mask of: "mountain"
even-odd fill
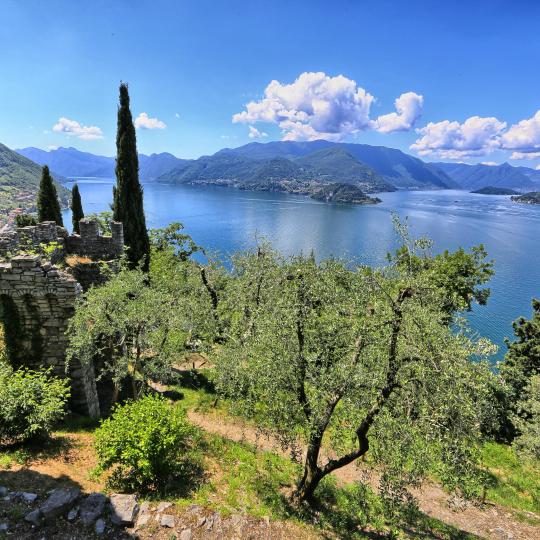
[[[475,165],[471,165],[459,163],[446,163],[441,162],[432,164],[442,170],[464,189],[471,190],[477,190],[488,186],[497,187],[503,187],[521,191],[537,189],[540,187],[540,172],[524,167],[513,167],[507,163],[496,166],[479,164]]]
[[[67,148],[62,147],[47,151],[32,147],[17,150],[18,153],[42,165],[47,164],[54,173],[67,177],[92,177],[111,178],[115,176],[115,158],[97,155],[81,151],[71,147]],[[139,170],[141,180],[145,181],[155,179],[181,164],[184,160],[179,159],[169,153],[162,153],[149,155],[139,154]]]
[[[41,166],[5,146],[6,145],[0,144],[0,222],[5,221],[7,215],[12,210],[16,208],[22,208],[26,211],[35,211],[36,197],[41,176]],[[62,204],[67,205],[69,192],[57,182],[57,188]]]
[[[372,169],[388,183],[398,188],[415,189],[439,189],[458,188],[457,184],[443,171],[432,165],[398,150],[380,146],[372,146],[363,144],[343,143],[334,143],[322,140],[306,142],[280,141],[265,143],[254,142],[235,149],[225,149],[219,152],[233,153],[237,155],[252,159],[265,159],[279,157],[290,159],[300,158],[321,150],[331,148],[344,150],[360,163]],[[335,173],[341,173],[341,169]]]

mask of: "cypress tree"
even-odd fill
[[[113,191],[113,219],[123,223],[125,244],[128,248],[127,256],[132,266],[136,266],[143,259],[143,270],[148,270],[150,247],[148,233],[146,227],[143,205],[143,191],[139,181],[138,160],[135,130],[129,105],[129,98],[128,87],[126,83],[121,83],[119,88],[120,102],[118,110],[117,131],[116,146],[117,144],[116,173],[117,184]]]
[[[38,221],[55,221],[57,225],[63,226],[63,221],[61,213],[60,204],[58,198],[57,191],[47,165],[44,165],[42,169],[42,175],[40,183],[37,202],[38,216]]]
[[[84,215],[81,198],[78,186],[77,184],[74,184],[72,191],[72,199],[71,203],[72,217],[73,231],[80,235],[79,221],[84,218]]]

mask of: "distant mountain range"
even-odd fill
[[[359,200],[360,192],[372,193],[402,189],[465,189],[471,191],[486,188],[507,188],[522,192],[540,190],[540,171],[524,167],[513,167],[506,163],[496,166],[453,163],[427,163],[399,150],[378,146],[317,140],[308,142],[281,141],[264,143],[255,142],[236,148],[225,148],[212,155],[189,160],[180,159],[169,153],[147,155],[139,153],[140,177],[143,182],[154,181],[176,183],[227,185],[243,189],[282,191],[306,194],[325,198],[327,193],[337,194],[336,189],[328,188],[329,183],[353,186],[356,190],[339,189],[339,196]],[[60,148],[47,151],[30,147],[17,150],[19,154],[38,164],[48,164],[55,177],[114,177],[115,159],[80,151],[74,148]],[[26,175],[21,173],[20,183],[24,185]],[[0,164],[0,172],[7,166]]]
[[[32,147],[15,150],[21,155],[41,165],[47,164],[53,172],[65,177],[88,177],[111,178],[115,176],[115,158],[97,155],[81,151],[71,147],[67,148],[61,147],[47,151]],[[184,161],[169,153],[161,153],[149,155],[139,154],[139,166],[140,176],[143,181],[153,180],[166,173]]]
[[[395,149],[356,144],[339,144],[321,140],[309,142],[299,142],[285,141],[265,143],[252,143],[233,149],[224,149],[211,156],[204,156],[196,160],[185,162],[157,179],[161,181],[179,183],[214,183],[254,189],[279,189],[279,184],[292,181],[311,182],[338,182],[354,185],[367,192],[393,191],[397,188],[408,189],[446,189],[459,187],[447,174],[435,167]]]
[[[5,218],[11,210],[21,207],[27,210],[32,210],[35,208],[37,191],[41,177],[41,168],[39,165],[10,149],[6,146],[0,143],[0,224],[5,221]],[[68,200],[68,192],[64,187],[57,183],[57,189],[63,204],[67,204]],[[65,180],[62,178],[56,177],[57,180]]]
[[[442,170],[464,189],[471,190],[477,190],[488,186],[506,188],[522,191],[528,191],[540,188],[540,171],[524,167],[514,167],[506,163],[497,166],[480,164],[474,165],[455,163],[446,163],[440,162],[433,164],[437,167]]]

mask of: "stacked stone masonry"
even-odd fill
[[[4,308],[4,316],[17,318],[17,335],[11,337],[17,341],[8,353],[15,364],[36,368],[50,367],[56,375],[71,378],[72,407],[95,418],[101,414],[93,366],[84,366],[75,360],[66,365],[66,351],[68,343],[66,332],[69,320],[74,313],[76,301],[83,291],[81,284],[74,276],[47,262],[43,262],[39,255],[10,255],[24,248],[57,242],[62,253],[83,256],[92,259],[87,270],[80,268],[73,273],[81,277],[86,289],[93,283],[103,282],[96,260],[110,261],[119,257],[123,250],[123,228],[121,223],[112,222],[112,236],[99,235],[97,222],[89,220],[80,220],[81,235],[68,235],[67,231],[53,222],[44,222],[34,226],[21,228],[0,235],[0,252],[9,262],[0,263],[0,300]],[[8,302],[11,307],[11,311],[5,309]],[[11,322],[4,320],[4,325]]]

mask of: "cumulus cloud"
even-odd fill
[[[60,132],[67,133],[68,135],[76,137],[83,140],[94,140],[103,138],[102,130],[96,126],[85,126],[74,120],[63,117],[61,117],[52,129],[55,132]]]
[[[374,97],[364,89],[358,86],[356,82],[341,75],[335,77],[331,77],[322,72],[304,72],[293,83],[285,85],[275,79],[266,87],[263,98],[258,101],[251,101],[245,106],[245,110],[233,116],[233,122],[252,124],[259,122],[276,124],[283,130],[283,140],[307,140],[324,139],[338,141],[349,135],[371,127],[370,110]]]
[[[268,135],[267,133],[260,131],[256,128],[253,126],[249,126],[249,138],[255,139],[260,138],[267,137]]]
[[[462,123],[454,121],[431,122],[416,131],[421,136],[409,147],[421,156],[435,156],[447,159],[457,159],[465,157],[485,155],[500,147],[500,138],[507,124],[494,117],[486,117],[472,116]]]
[[[524,159],[528,157],[538,157],[540,150],[540,110],[538,110],[532,118],[522,120],[516,124],[512,125],[502,137],[502,147],[508,150],[513,150],[515,155],[519,155],[524,157],[514,157],[511,159]],[[527,156],[527,154],[536,154],[532,156]]]
[[[416,122],[421,117],[424,97],[413,92],[407,92],[398,97],[395,101],[396,112],[380,116],[376,119],[375,124],[377,131],[384,133],[388,133],[398,131],[407,131],[413,128]]]
[[[493,161],[485,161],[480,163],[481,165],[490,166],[498,166],[498,163]]]
[[[540,157],[540,151],[538,152],[512,152],[510,156],[511,161],[512,160],[520,160],[535,159]]]
[[[136,117],[134,124],[137,129],[145,129],[149,130],[158,129],[166,129],[166,124],[162,121],[156,118],[150,118],[146,112],[142,112]]]

